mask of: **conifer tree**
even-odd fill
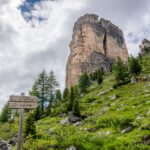
[[[132,55],[129,60],[129,68],[130,74],[135,75],[139,74],[142,70],[142,68],[137,58],[134,58]]]
[[[69,91],[68,88],[65,88],[64,92],[63,93],[63,100],[66,101],[67,100],[69,95]]]
[[[35,121],[40,120],[42,116],[42,114],[40,106],[38,106],[35,111],[34,114],[35,112]]]
[[[46,110],[46,116],[52,115],[51,114],[51,112],[52,102],[50,101]]]
[[[124,81],[126,76],[126,70],[125,66],[122,62],[120,58],[121,57],[118,57],[115,63],[114,68],[114,73],[116,82],[119,83]]]
[[[54,104],[55,102],[55,95],[56,89],[59,85],[57,81],[53,71],[52,70],[49,74],[48,79],[48,98],[49,100],[48,101]]]
[[[60,89],[56,90],[56,102],[58,102],[62,101],[62,95],[60,90],[58,90]]]
[[[45,70],[43,70],[39,75],[34,84],[32,88],[32,91],[29,93],[32,95],[38,97],[40,104],[40,108],[41,106],[42,111],[44,111],[44,102],[47,101],[48,86],[47,83],[48,78],[47,74]]]
[[[9,117],[9,111],[8,104],[8,103],[4,105],[6,106],[4,106],[0,115],[0,122],[4,122],[3,123],[8,121]]]
[[[67,107],[67,111],[72,111],[75,98],[74,87],[71,87],[70,93],[69,102]]]
[[[36,138],[36,133],[35,118],[35,114],[33,112],[29,112],[26,117],[25,121],[25,125],[24,132],[25,137],[32,136],[34,138]]]
[[[44,106],[45,102],[49,102],[49,103],[51,102],[50,106],[49,104],[50,107],[53,101],[54,104],[56,88],[58,87],[58,83],[55,76],[53,71],[51,71],[48,75],[44,69],[39,75],[37,79],[36,79],[31,91],[30,94],[31,95],[38,97],[39,101],[39,107],[37,111],[41,111],[39,109],[43,110],[40,112],[44,113]]]
[[[75,98],[73,106],[73,110],[72,111],[74,116],[78,116],[79,118],[80,114],[80,110],[79,101],[80,96],[79,89],[76,85],[74,88]]]
[[[87,91],[87,89],[90,85],[90,79],[88,74],[87,73],[83,73],[80,77],[79,81],[79,85],[81,92],[82,93],[88,92]]]

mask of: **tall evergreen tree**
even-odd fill
[[[53,71],[52,70],[49,74],[48,79],[48,96],[49,102],[52,101],[50,102],[55,103],[55,101],[54,101],[56,89],[59,85],[57,81]]]
[[[32,92],[31,90],[30,94],[39,98],[42,111],[44,110],[44,102],[47,101],[48,86],[47,82],[48,78],[47,74],[45,70],[43,70],[39,75],[34,84],[32,88]]]
[[[37,79],[36,79],[31,91],[30,94],[34,96],[38,97],[40,105],[40,106],[37,111],[41,111],[39,110],[41,107],[42,112],[44,112],[44,103],[47,102],[52,103],[48,106],[50,107],[55,98],[55,93],[57,86],[58,88],[58,83],[55,76],[53,71],[50,72],[49,75],[47,74],[45,70],[43,70],[39,75]]]
[[[136,75],[139,74],[142,70],[142,68],[137,58],[134,58],[132,55],[129,59],[129,68],[130,74]]]
[[[74,116],[78,116],[79,118],[80,114],[80,108],[79,104],[80,94],[79,89],[76,85],[74,88],[75,100],[74,98],[73,109],[72,111]]]
[[[115,63],[114,68],[114,73],[116,82],[119,83],[124,81],[126,77],[126,68],[124,64],[122,62],[120,58],[121,57],[118,57]]]
[[[4,105],[6,106],[4,106],[0,115],[0,122],[4,122],[3,123],[8,121],[9,117],[9,111],[8,104],[8,103]]]
[[[50,101],[46,110],[46,116],[52,115],[51,114],[51,112],[52,102]]]
[[[81,92],[82,93],[88,92],[87,91],[87,89],[90,85],[90,79],[88,74],[87,73],[83,73],[80,77],[79,81],[79,85]]]
[[[68,88],[65,88],[64,92],[63,93],[63,100],[66,101],[67,100],[69,95],[69,91]]]
[[[58,102],[62,101],[62,95],[60,90],[58,90],[60,89],[56,90],[56,97],[55,95],[56,99],[56,102]]]
[[[42,116],[42,114],[40,106],[38,106],[35,111],[34,113],[35,115],[35,121],[40,120]]]
[[[75,98],[74,87],[71,87],[69,100],[68,107],[67,106],[67,111],[72,111]]]
[[[25,127],[24,131],[25,137],[29,136],[33,136],[31,137],[36,138],[36,133],[35,118],[35,114],[33,112],[29,112],[26,117],[25,122]]]

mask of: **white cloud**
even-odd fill
[[[45,67],[49,72],[52,68],[55,72],[60,82],[64,80],[65,72],[65,64],[67,59],[68,49],[62,38],[67,38],[68,33],[66,31],[67,24],[71,13],[79,10],[84,7],[84,3],[75,0],[71,0],[73,5],[70,5],[70,0],[61,1],[55,2],[49,1],[45,1],[37,4],[32,12],[33,18],[42,17],[48,18],[44,22],[40,22],[34,19],[29,23],[25,21],[18,7],[24,2],[20,0],[10,0],[5,3],[0,2],[1,6],[0,23],[0,61],[1,65],[0,72],[0,78],[1,84],[0,91],[1,95],[0,100],[0,110],[5,101],[8,100],[8,96],[13,93],[19,94],[23,91],[28,92],[32,85],[37,74]],[[62,89],[64,85],[63,81],[61,85]],[[58,43],[63,47],[58,47]],[[64,44],[66,47],[64,50]],[[72,30],[70,27],[70,31]]]
[[[71,39],[73,25],[77,18],[82,15],[86,13],[95,13],[104,18],[109,19],[114,23],[123,29],[126,38],[127,44],[131,54],[137,54],[138,45],[141,39],[145,37],[145,36],[149,38],[150,33],[149,29],[150,23],[149,0],[137,0],[137,2],[133,4],[132,0],[123,0],[125,1],[116,0],[112,1],[108,0],[102,1],[104,0],[69,0],[43,1],[35,5],[33,10],[29,13],[24,13],[25,16],[29,16],[32,15],[33,19],[29,22],[25,21],[18,7],[26,0],[0,0],[0,65],[1,63],[0,72],[0,85],[1,83],[0,92],[1,95],[0,100],[0,111],[2,106],[8,100],[8,96],[13,93],[18,94],[22,92],[28,92],[32,85],[37,74],[44,68],[50,71],[52,69],[54,70],[58,78],[61,83],[61,88],[64,88],[65,67],[67,59],[69,52],[69,43]],[[36,19],[40,17],[45,18],[45,21],[40,22]]]

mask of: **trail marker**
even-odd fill
[[[18,143],[17,150],[21,150],[22,142],[22,135],[23,127],[24,113],[24,109],[33,109],[37,108],[38,104],[37,105],[38,100],[37,97],[33,96],[25,96],[23,92],[21,95],[22,96],[10,96],[9,103],[9,108],[12,109],[20,109],[19,127],[18,134]]]

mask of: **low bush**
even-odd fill
[[[119,128],[121,129],[129,126],[133,126],[132,123],[134,121],[134,117],[132,116],[127,116],[121,115],[119,116],[104,116],[98,119],[97,122],[97,126],[101,128],[113,127],[114,128]]]

